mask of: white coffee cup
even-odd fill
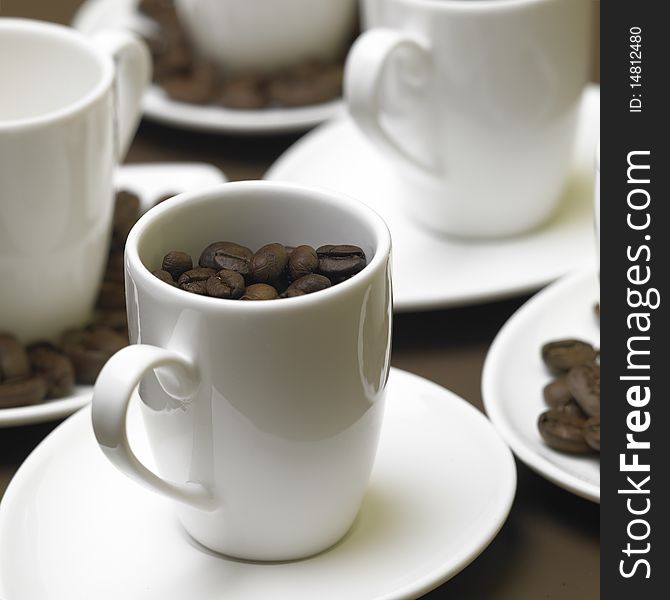
[[[0,331],[10,331],[24,341],[40,338],[55,338],[66,328],[81,325],[90,317],[105,266],[113,208],[112,174],[115,166],[125,154],[138,123],[142,93],[150,78],[150,57],[144,45],[127,32],[104,32],[90,39],[62,26],[35,21],[0,18],[0,205]]]
[[[201,544],[226,555],[255,560],[289,560],[314,554],[336,543],[349,529],[359,509],[374,460],[384,409],[385,388],[389,367],[391,325],[390,236],[381,218],[362,204],[340,195],[296,185],[265,182],[236,182],[201,192],[182,194],[155,207],[139,220],[127,239],[125,261],[127,301],[131,345],[114,355],[102,370],[95,386],[92,411],[93,427],[102,450],[117,468],[155,491],[177,501],[177,513],[186,530]],[[253,249],[278,240],[288,245],[348,242],[362,247],[369,264],[352,278],[329,289],[301,297],[266,301],[223,300],[192,294],[166,284],[151,274],[168,251],[179,248],[197,258],[204,247],[216,240],[236,241]],[[129,447],[125,422],[128,404],[138,383],[145,426],[160,477],[142,466]]]
[[[357,11],[357,0],[176,0],[175,4],[180,19],[198,51],[225,71],[237,72],[242,71],[270,72],[293,66],[307,60],[335,61],[346,52],[347,44],[353,36]]]
[[[570,164],[582,89],[587,81],[591,8],[587,0],[368,0],[367,18],[374,26],[358,39],[350,52],[345,71],[345,96],[352,116],[366,137],[396,165],[397,183],[407,198],[406,208],[413,218],[432,230],[459,236],[482,237],[510,235],[529,230],[549,218],[557,206]]]

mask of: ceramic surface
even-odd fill
[[[485,407],[490,419],[518,457],[536,472],[565,489],[595,502],[600,502],[600,464],[598,455],[577,456],[553,450],[544,443],[537,429],[537,418],[546,409],[541,390],[552,378],[541,361],[540,348],[548,341],[564,338],[578,338],[589,342],[598,348],[600,344],[600,329],[593,307],[599,296],[598,276],[595,268],[589,268],[561,279],[536,295],[517,311],[501,330],[490,348],[484,367],[482,389]]]
[[[196,540],[221,553],[252,560],[287,560],[315,554],[338,541],[350,527],[360,505],[375,454],[384,408],[384,395],[390,360],[391,320],[390,235],[382,219],[363,204],[340,195],[293,184],[247,181],[223,184],[201,192],[185,193],[158,205],[140,219],[128,236],[125,253],[126,295],[131,345],[111,358],[100,373],[94,391],[92,415],[96,436],[107,457],[126,474],[178,502],[175,506],[182,523]],[[225,300],[192,294],[166,284],[151,274],[170,250],[178,248],[195,257],[213,241],[230,239],[254,249],[276,240],[288,245],[335,243],[354,243],[365,251],[368,266],[348,280],[315,294],[264,302]],[[149,472],[135,460],[124,432],[126,404],[139,382],[146,424],[161,476]]]
[[[405,189],[407,213],[428,229],[465,237],[481,238],[514,235],[542,224],[554,214],[569,168],[582,90],[588,81],[591,5],[583,0],[508,0],[486,1],[385,0],[368,10],[367,21],[374,26],[358,38],[347,57],[344,86],[348,109],[361,131],[392,162],[394,184]]]
[[[153,206],[158,199],[168,194],[208,187],[225,181],[223,174],[216,168],[209,165],[193,163],[153,163],[125,165],[118,168],[114,176],[114,186],[116,190],[128,190],[138,195],[140,199],[140,211],[144,212]],[[37,405],[0,409],[0,428],[17,426],[59,419],[69,415],[90,402],[93,386],[77,386],[69,397],[44,402]]]
[[[485,302],[533,291],[577,267],[594,255],[593,232],[593,151],[599,132],[600,108],[600,89],[594,86],[587,90],[582,99],[579,128],[571,167],[559,211],[549,223],[529,233],[512,238],[485,241],[461,240],[433,234],[407,217],[402,206],[415,200],[417,193],[410,194],[395,185],[392,165],[382,158],[349,120],[340,120],[323,126],[304,137],[281,156],[266,175],[268,179],[298,182],[340,191],[363,201],[380,214],[388,224],[393,240],[394,310],[401,312],[434,309]]]
[[[357,8],[357,0],[283,0],[279,3],[275,0],[224,0],[174,0],[178,14],[197,49],[221,68],[228,71],[245,71],[270,72],[293,66],[307,60],[336,61],[344,52],[354,31]]]
[[[291,108],[271,108],[259,110],[237,110],[214,106],[206,106],[177,102],[170,99],[158,86],[151,85],[144,97],[144,113],[148,118],[171,126],[193,130],[223,133],[233,133],[257,135],[303,131],[343,113],[343,105],[340,99],[316,105]],[[135,9],[138,0],[85,0],[73,21],[73,27],[85,33],[90,34],[110,26],[142,31],[150,26],[146,20],[138,19]]]
[[[359,517],[342,542],[320,555],[303,561],[263,564],[229,560],[207,551],[191,539],[176,522],[169,502],[140,488],[113,468],[98,450],[91,428],[88,408],[65,422],[38,447],[16,474],[0,505],[0,597],[15,600],[68,600],[93,597],[97,600],[181,600],[188,598],[215,600],[223,596],[243,600],[275,598],[298,600],[393,600],[417,598],[456,574],[482,552],[506,520],[516,487],[515,465],[509,450],[481,413],[449,391],[416,376],[392,368],[389,380],[387,406],[378,454]],[[129,413],[130,439],[143,461],[154,467],[136,402]]]
[[[150,77],[150,57],[144,45],[129,32],[102,32],[91,39],[62,26],[22,19],[0,19],[0,55],[13,57],[0,63],[0,80],[11,93],[0,93],[0,280],[12,283],[0,286],[0,331],[11,331],[25,343],[40,337],[53,338],[65,329],[81,325],[90,318],[106,262],[113,207],[112,177],[115,165],[123,159],[138,124],[141,97]]]

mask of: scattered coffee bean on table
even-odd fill
[[[224,299],[255,300],[268,300],[301,296],[321,291],[349,279],[364,268],[368,262],[361,247],[346,244],[321,246],[317,250],[307,244],[293,247],[275,243],[266,244],[255,252],[245,246],[229,241],[219,241],[210,244],[203,250],[198,260],[198,267],[185,269],[194,263],[189,255],[179,250],[170,251],[163,257],[161,268],[151,272],[161,281],[191,293]]]
[[[540,351],[544,364],[556,377],[543,388],[543,398],[550,409],[542,413],[538,419],[538,429],[546,444],[557,450],[577,454],[600,452],[600,366],[597,361],[599,353],[592,345],[585,341],[574,339],[562,339],[546,343]]]

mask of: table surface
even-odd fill
[[[466,569],[425,598],[520,600],[592,600],[599,597],[599,507],[560,489],[542,478],[517,461],[518,489],[509,519],[491,545]],[[482,366],[489,346],[501,326],[527,297],[479,306],[413,314],[395,315],[392,364],[425,377],[450,389],[483,411],[480,384]],[[249,138],[187,132],[143,122],[127,158],[127,162],[199,161],[215,164],[232,180],[259,179],[276,158],[297,139],[298,135]],[[0,497],[24,459],[55,426],[58,422],[10,429],[0,429]],[[0,0],[0,16],[17,16],[69,23],[82,0]]]

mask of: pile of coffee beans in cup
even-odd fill
[[[177,250],[169,252],[163,257],[161,268],[152,272],[156,277],[168,284],[188,292],[223,299],[248,300],[268,300],[300,296],[321,291],[348,279],[363,269],[368,264],[364,251],[358,246],[346,244],[329,244],[314,248],[308,245],[293,247],[275,243],[266,244],[254,252],[249,248],[231,241],[218,241],[210,244],[203,250],[195,267],[191,255]]]
[[[340,97],[342,93],[343,65],[344,57],[338,63],[326,63],[315,61],[306,61],[280,73],[271,75],[248,72],[235,74],[225,78],[221,76],[215,66],[195,54],[179,22],[172,0],[142,0],[138,7],[140,12],[154,21],[158,27],[158,31],[151,35],[142,34],[151,51],[154,64],[154,82],[173,100],[186,103],[220,105],[230,109],[255,110],[271,107],[294,107],[318,104]],[[356,37],[352,31],[352,41]]]
[[[538,427],[541,435],[548,446],[561,451],[576,454],[584,454],[600,451],[600,374],[599,353],[590,343],[577,339],[560,339],[545,343],[541,350],[542,361],[556,377],[543,388],[543,397],[549,408],[539,416]]]

